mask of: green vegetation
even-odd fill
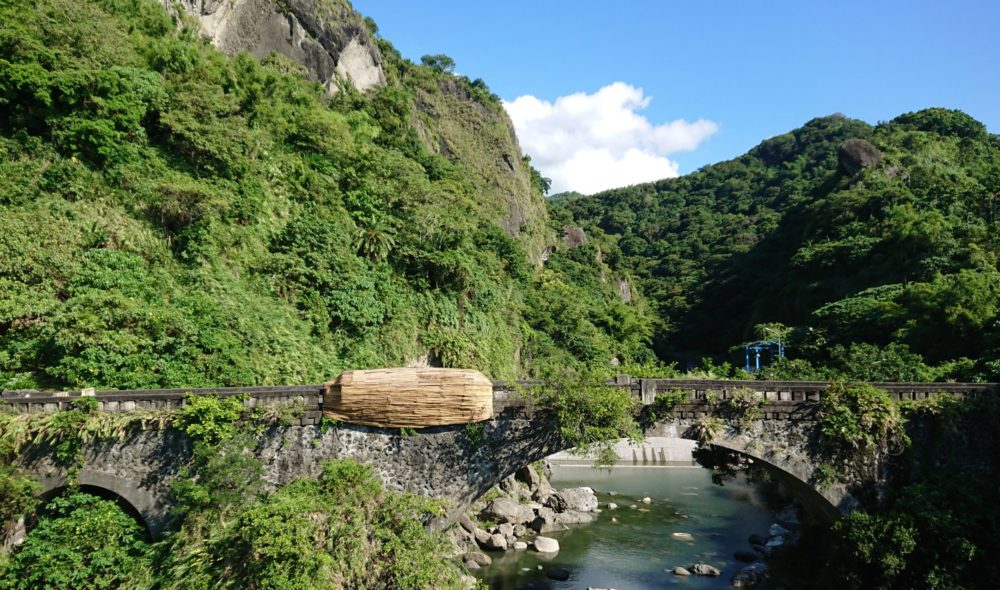
[[[911,443],[904,427],[905,421],[899,404],[892,400],[887,393],[868,384],[855,384],[833,383],[821,399],[817,419],[824,454],[838,461],[843,468],[857,469],[863,466],[871,466],[877,458],[900,453]]]
[[[539,377],[550,383],[534,399],[552,409],[566,442],[606,457],[608,440],[639,436],[629,393],[602,385],[613,371],[646,377],[677,374],[663,359],[701,365],[703,377],[745,377],[733,352],[752,337],[780,337],[793,358],[769,364],[758,377],[865,380],[1000,379],[1000,140],[963,113],[939,109],[910,113],[874,127],[839,116],[825,117],[763,143],[745,156],[679,178],[587,196],[564,195],[542,202],[551,184],[521,155],[499,100],[482,80],[455,75],[455,62],[443,53],[409,63],[385,39],[377,39],[389,83],[364,95],[345,85],[332,97],[284,58],[225,57],[153,0],[10,0],[0,7],[0,342],[0,388],[80,388],[203,387],[323,381],[343,369],[401,365],[420,359],[445,366],[477,368],[496,379]],[[0,415],[0,517],[5,525],[34,509],[37,486],[6,465],[29,445],[46,445],[71,471],[87,442],[120,437],[133,427],[177,427],[193,439],[192,458],[175,484],[175,532],[151,548],[136,523],[115,504],[72,490],[47,505],[24,546],[0,566],[0,586],[16,588],[170,588],[455,587],[458,571],[436,556],[438,541],[421,526],[441,508],[415,497],[382,491],[369,469],[350,463],[329,463],[320,478],[265,491],[260,463],[248,452],[260,421],[288,419],[301,409],[248,412],[239,398],[197,397],[180,412],[101,414],[90,397],[48,415]],[[932,467],[911,467],[878,515],[854,514],[807,560],[848,588],[1000,586],[996,552],[998,508],[983,491],[995,489],[999,451],[993,438],[977,450],[989,465],[971,468],[946,450],[964,445],[958,424],[975,417],[998,433],[997,406],[936,402],[903,407],[912,424],[933,416],[938,455]],[[813,475],[820,486],[908,446],[902,410],[869,386],[836,385],[822,403],[819,420],[827,459]],[[882,152],[882,161],[858,170],[838,163],[837,148],[847,139],[864,139]],[[744,429],[760,410],[760,400],[741,394],[723,403],[733,424]],[[694,428],[707,441],[728,425],[709,417]],[[669,410],[679,397],[666,395],[647,411],[646,419]],[[482,424],[465,430],[470,445],[482,444]]]
[[[613,450],[613,444],[623,438],[642,440],[642,433],[634,417],[638,403],[627,388],[606,386],[607,375],[600,372],[584,374],[553,371],[543,377],[544,386],[530,392],[533,400],[538,404],[552,410],[554,419],[558,425],[563,440],[576,452],[581,454],[596,453],[596,465],[612,464],[617,457]]]
[[[929,588],[991,588],[1000,586],[1000,562],[997,558],[997,540],[1000,536],[1000,510],[993,495],[1000,470],[1000,438],[1000,401],[993,397],[959,402],[954,400],[919,404],[919,409],[909,411],[914,442],[909,452],[912,456],[897,473],[883,505],[875,512],[856,512],[838,522],[831,531],[824,527],[807,530],[794,553],[773,562],[788,585],[799,587],[862,589]],[[835,475],[839,469],[827,469]]]
[[[766,331],[769,338],[781,333],[792,360],[767,368],[764,377],[872,380],[1000,379],[1000,286],[997,197],[1000,192],[1000,141],[980,123],[957,111],[929,108],[874,127],[839,115],[815,119],[801,128],[766,141],[742,157],[705,168],[687,176],[585,196],[552,200],[550,214],[558,223],[582,226],[616,271],[632,275],[656,316],[655,347],[660,357],[695,364],[703,355],[742,363],[741,343],[760,336],[760,325],[781,329]],[[882,161],[850,175],[838,162],[838,148],[846,139],[862,139],[878,147]]]
[[[316,382],[347,368],[403,365],[423,357],[447,366],[477,368],[496,379],[513,379],[552,362],[607,366],[615,355],[649,358],[641,305],[603,306],[615,297],[613,288],[599,280],[605,268],[585,256],[560,249],[542,274],[536,269],[543,249],[553,241],[536,172],[520,157],[500,102],[482,83],[449,73],[447,56],[435,56],[429,66],[404,61],[386,40],[378,40],[390,84],[364,96],[347,86],[331,99],[278,55],[259,62],[243,55],[228,59],[186,28],[181,31],[154,0],[16,1],[0,9],[0,298],[0,387],[181,387]],[[585,312],[579,319],[559,315],[564,308]]]
[[[246,467],[222,459],[201,469],[197,486],[203,486],[206,494],[194,497],[184,492],[184,484],[177,490],[186,510],[180,530],[159,548],[166,555],[157,572],[163,588],[194,589],[225,588],[360,588],[417,589],[429,587],[458,588],[458,567],[440,557],[440,539],[423,528],[424,521],[441,512],[436,503],[410,495],[384,492],[369,468],[349,461],[327,462],[319,479],[303,479],[288,484],[271,494],[261,495],[255,487],[233,487],[236,482],[259,481],[259,475],[247,477]],[[221,449],[231,448],[239,454],[239,445],[222,444]]]
[[[5,538],[10,529],[21,517],[32,514],[40,501],[37,495],[40,491],[41,486],[33,479],[18,475],[17,470],[8,465],[0,465],[0,537]]]
[[[38,523],[24,543],[0,572],[0,586],[14,590],[34,590],[40,588],[59,590],[95,590],[113,588],[132,590],[152,588],[153,564],[151,548],[144,538],[144,532],[135,520],[113,502],[82,493],[72,493],[49,502],[42,513]]]

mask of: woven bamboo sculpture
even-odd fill
[[[416,428],[483,421],[493,417],[492,382],[476,370],[436,368],[387,368],[383,369],[346,371],[333,381],[326,382],[323,407],[325,417],[344,422],[389,428]]]

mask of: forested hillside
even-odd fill
[[[656,350],[662,357],[692,364],[703,355],[742,363],[742,343],[759,337],[782,338],[793,361],[769,369],[768,376],[826,377],[838,375],[871,380],[998,379],[1000,375],[1000,141],[981,124],[959,111],[928,109],[873,126],[838,115],[815,119],[801,128],[766,141],[742,157],[705,168],[684,177],[618,189],[588,197],[564,196],[549,208],[559,223],[580,225],[610,252],[604,259],[635,276],[657,315]]]
[[[297,64],[276,54],[259,61],[243,53],[231,58],[217,51],[184,14],[169,15],[155,0],[15,0],[0,7],[0,338],[0,388],[53,387],[123,388],[317,382],[348,368],[426,363],[478,368],[494,378],[513,378],[553,362],[607,365],[613,359],[648,358],[648,323],[639,320],[640,302],[622,303],[604,265],[574,263],[549,226],[541,196],[542,179],[521,155],[503,107],[482,81],[454,75],[445,55],[418,65],[401,58],[388,41],[377,39],[387,83],[360,93],[347,82],[336,92],[308,79]],[[544,249],[557,245],[545,270],[539,267]]]

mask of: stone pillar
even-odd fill
[[[654,403],[655,401],[657,390],[656,381],[652,379],[640,379],[640,387],[641,403],[644,405],[649,405]]]

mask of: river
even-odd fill
[[[553,465],[552,484],[557,488],[589,486],[597,490],[602,512],[596,522],[569,530],[545,535],[558,539],[561,549],[554,557],[546,558],[532,550],[494,554],[493,564],[481,572],[492,590],[515,590],[523,586],[556,590],[585,590],[589,587],[642,590],[682,587],[703,589],[730,588],[730,580],[745,564],[733,559],[734,551],[750,549],[747,540],[751,533],[765,534],[773,519],[761,496],[744,481],[731,481],[720,487],[711,483],[711,471],[699,467],[617,466],[609,471],[582,465]],[[716,578],[681,578],[670,572],[676,566],[688,567],[699,561],[720,568],[722,575]],[[571,575],[566,581],[551,581],[539,567],[548,568],[565,568]],[[673,533],[689,533],[691,540],[678,539]],[[620,508],[607,510],[607,502],[616,502]],[[648,506],[639,500],[647,496],[653,500]]]

